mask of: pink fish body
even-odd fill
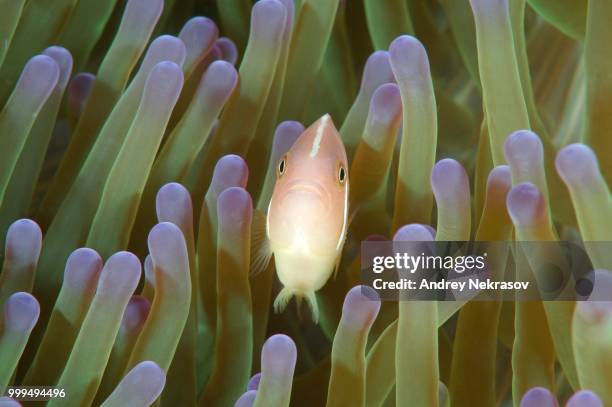
[[[327,281],[335,269],[343,247],[347,229],[349,181],[346,152],[340,136],[329,115],[325,115],[304,131],[287,153],[282,157],[277,166],[277,178],[267,213],[266,232],[270,251],[274,256],[277,274],[283,287],[274,304],[276,311],[283,311],[291,297],[306,298],[315,320],[319,317],[315,294]]]

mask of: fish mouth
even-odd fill
[[[305,204],[308,202],[313,203],[317,203],[320,208],[326,212],[329,210],[330,204],[330,197],[329,193],[322,185],[317,182],[309,181],[295,181],[288,184],[285,196],[284,197],[283,202],[293,201],[295,199],[301,200]]]

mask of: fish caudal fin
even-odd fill
[[[293,290],[286,287],[284,287],[275,298],[273,307],[275,312],[278,313],[282,312],[287,306],[292,297],[295,296],[298,300],[304,298],[308,304],[314,322],[318,324],[319,312],[315,292],[301,293],[297,293]]]
[[[289,302],[294,295],[293,291],[285,287],[286,288],[282,288],[278,295],[276,297],[273,305],[275,313],[279,313],[283,311],[287,306]]]
[[[266,216],[262,211],[257,210],[253,212],[253,217],[251,231],[251,248],[250,271],[252,275],[256,275],[266,269],[271,259],[273,253],[266,233]]]

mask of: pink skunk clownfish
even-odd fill
[[[315,292],[321,289],[338,266],[348,227],[349,176],[346,152],[342,140],[329,115],[325,115],[304,131],[277,164],[276,181],[267,211],[264,242],[259,242],[259,248],[254,257],[255,272],[265,267],[273,254],[278,277],[283,287],[274,302],[275,311],[280,312],[286,307],[290,299],[295,296],[298,302],[305,298],[310,307],[314,321],[318,321],[318,309]]]

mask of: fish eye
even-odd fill
[[[279,176],[283,175],[286,169],[286,156],[285,156],[279,161],[278,168],[278,174]]]
[[[346,179],[346,171],[343,165],[341,165],[339,166],[338,175],[338,179],[340,183],[340,184],[344,184],[344,183]]]

